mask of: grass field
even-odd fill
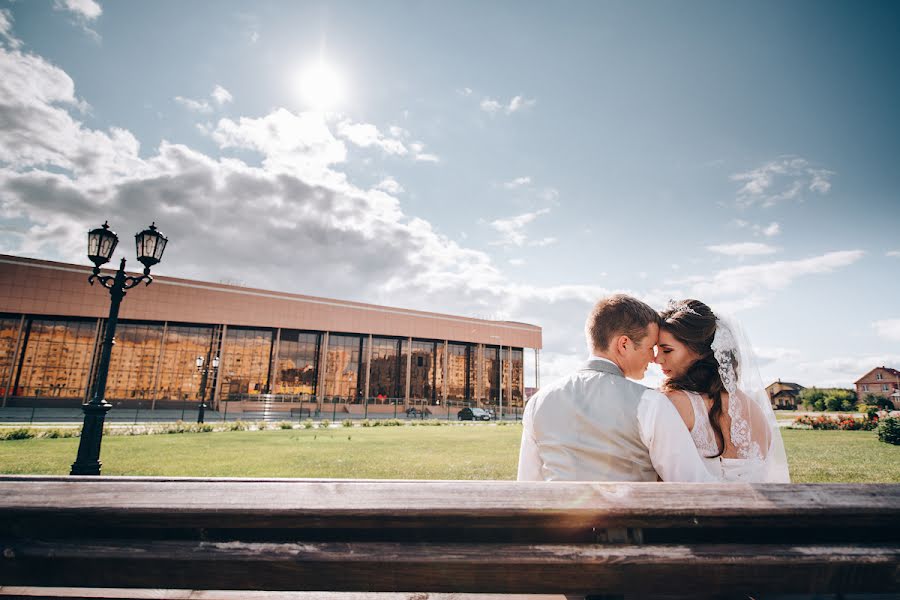
[[[136,436],[105,436],[102,449],[103,473],[109,475],[354,478],[397,479],[514,479],[521,426],[472,425],[468,426],[306,429]],[[900,447],[879,442],[873,432],[783,430],[794,482],[900,482]],[[77,451],[78,438],[0,441],[0,473],[66,475]]]

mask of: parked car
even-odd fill
[[[472,420],[487,421],[491,420],[491,415],[485,409],[466,407],[457,412],[458,420]]]
[[[424,413],[425,412],[414,407],[409,407],[406,411],[406,416],[415,418],[423,415]]]

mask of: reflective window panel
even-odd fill
[[[267,329],[235,328],[229,327],[222,346],[222,357],[219,370],[221,381],[220,399],[237,399],[244,395],[255,395],[266,393],[269,379],[269,371],[274,331]]]
[[[158,399],[167,400],[183,400],[199,402],[200,397],[202,378],[196,367],[197,356],[215,356],[215,349],[212,348],[216,329],[212,326],[174,325],[170,323],[167,328],[164,342],[163,355],[160,365]],[[207,379],[208,388],[205,392],[207,397],[211,397],[214,383],[214,375]]]
[[[401,373],[405,371],[405,363],[401,364],[400,343],[399,339],[373,337],[370,372],[369,397],[381,401],[391,398],[403,398],[405,393],[401,387]]]
[[[448,399],[457,401],[466,400],[472,398],[471,389],[474,383],[474,347],[467,344],[459,344],[449,343],[448,348],[447,382],[448,388],[447,395]]]
[[[482,399],[485,404],[496,405],[499,403],[500,366],[499,355],[499,347],[493,346],[484,346],[484,353],[483,378],[482,380],[483,390]]]
[[[0,396],[6,395],[8,385],[10,388],[10,395],[15,395],[10,378],[14,373],[14,362],[19,331],[20,318],[16,317],[2,317],[0,320]]]
[[[301,394],[316,395],[317,370],[321,334],[304,332],[292,330],[281,330],[278,355],[276,362],[278,374],[275,387],[272,393],[297,395]]]
[[[524,374],[524,351],[520,348],[513,348],[511,354],[511,369],[512,375],[511,386],[512,388],[510,393],[511,399],[511,405],[520,407],[524,406],[523,390]],[[503,402],[508,402],[505,398]]]
[[[410,401],[417,401],[423,400],[430,404],[435,404],[438,397],[436,390],[436,372],[437,368],[435,342],[413,341],[412,346],[412,355],[410,369]]]
[[[155,381],[161,346],[164,325],[160,323],[150,324],[120,322],[116,325],[115,344],[112,349],[105,396],[108,400],[123,399],[151,400],[155,395]]]
[[[329,400],[336,397],[344,401],[356,402],[361,401],[362,391],[360,377],[360,362],[362,346],[362,336],[356,335],[330,334],[328,344],[324,396]]]
[[[85,398],[95,343],[97,324],[96,320],[29,319],[21,373],[16,391],[20,396],[33,397]]]

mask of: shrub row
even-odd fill
[[[803,415],[796,418],[792,424],[792,428],[802,429],[825,430],[874,430],[878,424],[878,417],[874,416],[870,418],[859,419],[846,415],[838,415],[833,417],[824,415],[815,416]]]

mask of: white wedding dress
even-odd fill
[[[741,458],[712,457],[719,453],[714,431],[710,423],[706,403],[699,393],[684,390],[693,405],[694,423],[690,433],[708,471],[719,480],[725,482],[754,483],[786,483],[790,481],[786,466],[776,459],[779,455],[784,456],[780,433],[774,423],[767,426],[775,428],[767,432],[762,431],[763,427],[756,427],[754,439],[748,446],[753,450]],[[759,416],[765,421],[765,414]]]

